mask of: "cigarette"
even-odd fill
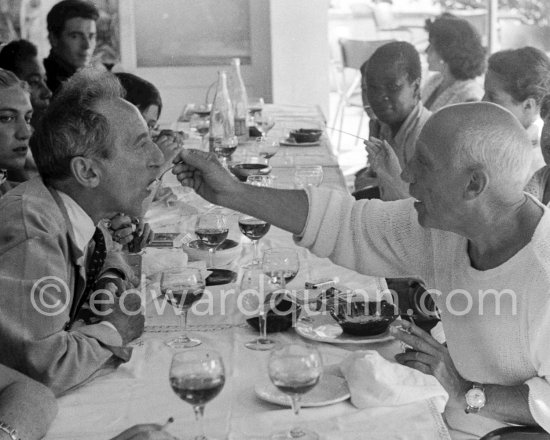
[[[168,425],[174,422],[174,418],[173,417],[169,417],[165,423],[161,426],[161,429],[165,429]]]

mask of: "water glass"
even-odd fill
[[[210,213],[206,214],[198,215],[195,227],[195,233],[201,242],[208,247],[209,255],[209,268],[213,268],[213,259],[216,249],[224,242],[227,237],[229,230],[225,216],[220,214]]]
[[[272,284],[277,285],[280,289],[284,289],[288,283],[294,279],[298,273],[300,266],[298,252],[292,248],[272,248],[267,250],[263,253],[262,266],[263,271],[270,279]]]
[[[225,382],[225,370],[223,361],[219,353],[213,350],[203,350],[186,351],[175,353],[172,359],[169,375],[170,384],[176,395],[186,402],[192,405],[199,428],[199,433],[194,440],[209,440],[205,435],[203,417],[205,405],[219,394],[223,387]]]
[[[313,186],[318,187],[322,183],[323,179],[323,170],[322,166],[298,166],[295,170],[294,179],[295,187],[299,189],[305,188],[309,186]]]
[[[246,183],[250,184],[254,186],[267,187],[272,187],[273,185],[273,177],[269,175],[251,175],[247,177]]]

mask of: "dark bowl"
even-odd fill
[[[330,310],[330,314],[337,322],[345,333],[357,336],[371,336],[380,334],[386,331],[390,323],[394,321],[398,315],[393,305],[384,300],[380,302],[372,301],[360,301],[351,299],[338,301]]]
[[[301,312],[300,306],[293,302],[284,299],[279,302],[274,310],[269,310],[266,316],[266,332],[269,333],[286,331],[291,328],[298,318]],[[252,317],[246,320],[250,326],[259,331],[259,317]]]
[[[311,129],[301,128],[303,129],[292,130],[289,135],[298,143],[307,143],[314,142],[318,141],[321,136],[323,131],[319,129]]]
[[[265,175],[269,174],[272,170],[270,166],[264,163],[236,163],[229,166],[229,170],[241,181],[245,182],[250,175]]]

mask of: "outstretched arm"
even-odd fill
[[[253,186],[237,181],[219,162],[214,154],[195,150],[182,150],[174,160],[175,166],[172,172],[176,175],[181,184],[192,188],[201,196],[210,202],[219,205],[257,217],[292,233],[297,234],[301,233],[306,223],[309,205],[306,192],[302,190],[285,190]]]

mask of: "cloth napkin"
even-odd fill
[[[341,362],[340,368],[348,384],[350,391],[352,404],[360,409],[371,407],[389,407],[409,404],[414,402],[432,399],[439,412],[443,413],[449,395],[434,376],[428,375],[406,366],[385,359],[376,351],[370,350],[353,353]]]

